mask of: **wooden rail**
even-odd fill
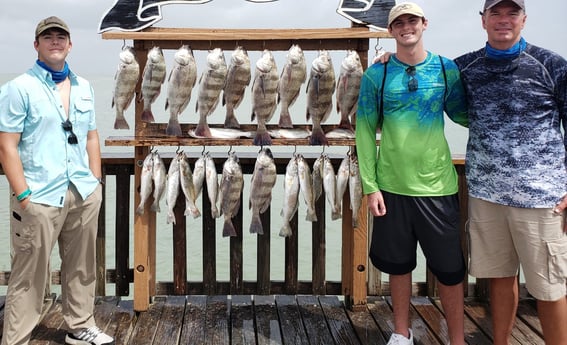
[[[283,258],[285,270],[283,281],[272,280],[270,266],[271,249],[270,236],[258,236],[256,252],[257,280],[246,282],[243,278],[243,257],[250,255],[244,252],[242,235],[248,225],[243,223],[242,208],[233,221],[239,236],[227,239],[230,243],[230,281],[218,280],[216,276],[217,269],[216,248],[216,222],[211,218],[209,198],[203,197],[200,207],[202,213],[203,277],[202,281],[188,281],[187,272],[194,264],[187,260],[187,229],[183,213],[185,206],[183,197],[178,200],[175,210],[178,221],[176,225],[171,226],[173,233],[173,281],[154,282],[156,288],[152,295],[240,295],[244,294],[267,295],[279,294],[322,295],[349,295],[348,288],[352,288],[353,272],[349,272],[352,266],[348,261],[352,256],[344,251],[349,249],[343,247],[341,275],[341,281],[331,281],[327,280],[325,222],[326,202],[322,196],[317,205],[317,217],[323,221],[312,223],[298,220],[297,213],[292,221],[293,235],[285,240],[285,254]],[[103,173],[106,178],[114,176],[116,183],[115,195],[109,195],[105,187],[97,241],[97,295],[129,296],[135,268],[131,265],[129,257],[133,249],[129,238],[132,232],[130,207],[132,203],[131,195],[138,192],[131,190],[131,180],[134,173],[135,161],[132,154],[105,153],[103,157]],[[298,276],[298,228],[311,227],[312,235],[312,277],[311,281],[299,281]],[[369,296],[390,295],[389,285],[383,281],[381,274],[368,263],[366,249],[356,255],[363,257],[367,268],[362,271],[365,290]],[[459,177],[459,187],[461,207],[461,228],[463,232],[467,214],[467,193],[464,175],[464,159],[455,156],[454,161]],[[437,297],[435,278],[428,273],[426,282],[414,282],[413,295]],[[467,285],[466,294],[484,299],[488,296],[486,283],[481,280]],[[255,153],[238,153],[244,174],[252,174],[255,159]],[[108,267],[106,263],[107,238],[111,232],[114,237],[115,267]],[[115,210],[114,229],[106,228],[107,199],[115,197]],[[279,204],[270,212],[263,213],[262,219],[266,233],[280,230],[272,228],[270,218],[273,214],[279,214]],[[279,176],[285,174],[285,167],[291,155],[274,153]],[[217,169],[220,174],[226,154],[213,154]],[[0,272],[0,285],[7,285],[10,272]],[[343,156],[330,154],[334,166],[337,170]],[[52,277],[53,284],[60,284],[59,271],[54,271]],[[343,228],[343,239],[352,236],[352,228]],[[200,152],[188,153],[193,165]],[[115,285],[114,293],[105,290],[107,282]],[[317,156],[305,154],[308,161],[311,165]],[[172,154],[163,156],[167,165]],[[10,257],[0,258],[9,262]],[[243,196],[244,202],[249,196]],[[250,178],[245,177],[245,184]]]

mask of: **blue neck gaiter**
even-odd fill
[[[527,44],[524,38],[522,37],[519,42],[510,48],[506,50],[499,50],[491,47],[487,41],[486,46],[485,48],[487,56],[493,59],[511,59],[517,57],[526,48]]]
[[[66,61],[62,71],[56,71],[52,69],[43,62],[39,60],[36,60],[36,63],[41,67],[47,71],[51,73],[52,79],[55,83],[59,83],[66,79],[68,76],[70,71],[67,63]]]

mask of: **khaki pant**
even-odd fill
[[[100,185],[84,202],[74,186],[70,183],[64,206],[60,208],[30,202],[24,210],[12,195],[11,206],[11,271],[5,304],[2,345],[28,344],[33,328],[39,323],[45,296],[49,291],[50,277],[50,256],[57,240],[61,262],[61,296],[63,317],[68,330],[72,331],[96,325],[93,316],[96,279],[96,237],[98,226],[98,217],[102,200],[102,189]]]

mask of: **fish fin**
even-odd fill
[[[233,237],[237,236],[236,230],[233,223],[232,222],[227,216],[224,223],[222,236],[225,237]]]
[[[175,214],[170,210],[169,209],[167,216],[167,224],[172,224],[170,223],[176,224]]]
[[[347,130],[351,130],[352,132],[353,128],[352,125],[348,117],[343,118],[342,116],[339,124],[338,127],[339,128],[345,129]]]
[[[279,233],[279,236],[284,237],[290,237],[292,234],[292,230],[290,226],[289,222],[284,222],[284,224],[281,229]]]
[[[168,125],[166,129],[166,134],[170,136],[182,136],[182,132],[181,127],[178,120],[176,119],[170,119],[168,123]]]
[[[198,208],[194,207],[192,207],[188,206],[185,211],[184,214],[186,216],[190,215],[195,219],[200,217],[201,215],[201,214]]]
[[[139,215],[143,215],[144,213],[144,206],[145,205],[141,204],[137,207],[136,212]]]
[[[253,234],[255,233],[260,235],[264,234],[263,229],[263,228],[259,214],[253,214],[252,217],[249,231]]]
[[[147,122],[151,123],[155,122],[154,116],[153,115],[151,111],[152,110],[144,110],[141,115],[141,119],[143,122]]]
[[[257,132],[255,138],[254,136],[253,144],[257,146],[267,146],[272,144],[272,139],[269,133],[267,131],[263,133],[259,133]]]
[[[116,119],[114,125],[114,129],[129,129],[129,126],[126,120],[124,119]]]
[[[283,106],[280,115],[279,123],[278,124],[280,128],[293,128],[293,126],[290,114],[288,109],[284,109]]]
[[[211,212],[212,218],[215,219],[219,217],[220,215],[220,213],[217,207],[215,206],[217,205],[212,205]]]
[[[340,212],[341,211],[337,211],[333,210],[331,216],[331,218],[332,220],[336,220],[342,218],[342,216]]]
[[[310,145],[328,145],[328,141],[323,130],[321,128],[317,128],[317,129],[312,131],[309,141]]]
[[[224,124],[225,128],[239,129],[240,125],[234,114],[234,109],[231,107],[227,107],[227,111]]]
[[[160,206],[158,200],[155,200],[153,204],[151,206],[151,211],[154,212],[160,212],[161,210],[160,211]]]
[[[199,137],[203,137],[210,138],[212,137],[210,130],[210,129],[207,124],[205,124],[199,123],[196,128],[194,132],[195,135]]]
[[[317,216],[315,210],[308,210],[306,216],[305,220],[312,222],[317,222]]]

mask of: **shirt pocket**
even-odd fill
[[[85,136],[89,129],[89,124],[92,116],[94,112],[94,103],[91,97],[80,97],[75,100],[74,105],[75,111],[76,111],[75,115],[74,124],[77,128],[77,132]]]
[[[547,242],[548,256],[548,261],[549,277],[550,283],[559,283],[564,282],[567,277],[567,236],[563,236],[562,238],[556,240],[552,240]]]

